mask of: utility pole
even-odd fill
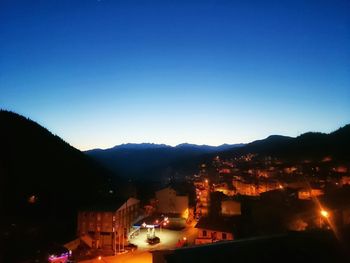
[[[118,211],[118,244],[119,254],[120,252],[120,235],[121,221],[121,216],[120,218],[121,211]]]
[[[116,217],[114,214],[113,219],[113,252],[115,256],[116,254]]]
[[[128,199],[126,199],[125,209],[124,218],[123,223],[124,221],[123,234],[123,252],[125,249],[125,233],[127,229],[128,225],[128,211],[127,207],[128,209],[127,205]]]
[[[118,244],[119,254],[120,252],[120,227],[119,225],[118,232]]]

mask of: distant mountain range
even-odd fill
[[[123,150],[135,150],[158,149],[190,149],[194,150],[195,149],[201,151],[207,152],[214,151],[221,151],[229,149],[231,149],[243,146],[246,144],[223,144],[218,146],[202,145],[184,143],[174,146],[175,147],[168,145],[164,144],[144,143],[126,143],[128,144],[123,144],[115,146],[111,148],[105,149],[96,149],[84,151],[88,154],[92,154],[98,152],[106,151]]]
[[[125,144],[104,150],[97,149],[85,152],[90,156],[112,171],[118,172],[123,177],[138,179],[158,180],[165,176],[169,176],[180,173],[187,174],[196,172],[199,164],[208,161],[217,155],[227,158],[243,155],[249,153],[254,153],[263,156],[271,156],[289,160],[315,159],[319,160],[327,156],[331,156],[336,160],[350,160],[350,125],[347,125],[329,134],[314,132],[305,133],[295,138],[286,136],[277,135],[273,135],[261,140],[257,140],[247,144],[237,144],[231,145],[225,144],[217,147],[205,145],[181,144],[174,147],[162,144],[151,144],[147,143],[139,144]]]
[[[220,152],[225,150],[239,148],[244,146],[244,144],[232,144],[234,145],[224,144],[219,146],[199,145],[184,143],[174,147],[163,144],[144,143],[138,144],[129,143],[116,146],[105,150],[97,149],[86,151],[85,153],[109,169],[127,178],[134,178],[146,177],[151,180],[156,179],[160,176],[159,173],[163,173],[167,168],[171,167],[176,163],[184,163],[188,160],[210,153]]]

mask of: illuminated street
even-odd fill
[[[107,263],[139,263],[137,262],[144,263],[151,263],[152,261],[152,255],[150,252],[144,251],[133,251],[135,252],[131,252],[124,254],[122,254],[117,256],[103,257],[100,261],[98,258],[90,260],[82,261],[79,262],[83,263],[98,263],[102,262]]]
[[[166,229],[156,229],[154,234],[160,238],[160,243],[152,245],[148,244],[147,241],[147,231],[146,229],[142,229],[139,235],[132,240],[130,242],[138,246],[138,250],[153,250],[166,249],[173,248],[175,247],[178,240],[183,238],[183,231],[178,231]]]
[[[174,249],[179,239],[186,237],[189,244],[193,244],[194,240],[197,235],[197,230],[195,227],[194,229],[195,221],[184,229],[179,231],[166,229],[156,229],[155,233],[160,239],[160,244],[150,245],[146,242],[147,238],[147,229],[142,229],[139,235],[130,242],[138,246],[138,249],[132,252],[129,252],[115,256],[104,257],[100,260],[96,259],[83,261],[79,261],[82,263],[95,263],[99,262],[116,263],[123,263],[146,262],[152,262],[152,254],[148,251],[157,250]]]

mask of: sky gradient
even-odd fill
[[[174,145],[184,142],[217,145],[224,143],[248,142],[274,134],[295,136],[307,131],[330,132],[350,122],[350,4],[349,0],[311,1],[190,1],[132,1],[103,0],[93,1],[1,0],[0,5],[0,107],[20,113],[38,122],[79,149],[104,148],[127,142],[150,142]]]

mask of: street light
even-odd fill
[[[323,209],[321,209],[320,212],[320,218],[319,222],[320,224],[320,228],[322,228],[323,223],[323,219],[328,219],[330,215],[329,216],[329,212]]]
[[[98,256],[98,258],[97,258],[99,261],[106,262],[102,257],[103,256]]]
[[[329,212],[325,210],[322,209],[320,212],[321,216],[325,218],[328,218],[329,216]]]

